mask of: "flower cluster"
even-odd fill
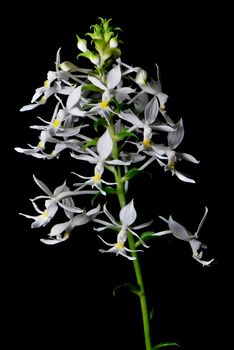
[[[137,217],[133,198],[126,199],[129,181],[154,161],[160,168],[170,172],[182,181],[190,183],[196,182],[189,176],[180,171],[179,161],[200,162],[190,154],[178,151],[184,136],[183,119],[173,122],[166,110],[168,95],[163,92],[159,76],[159,69],[156,64],[155,79],[149,79],[146,71],[139,67],[130,66],[122,61],[118,38],[119,28],[111,28],[109,20],[101,19],[100,23],[92,26],[93,32],[87,34],[92,40],[90,49],[86,40],[77,36],[77,45],[81,53],[77,56],[87,58],[90,68],[82,68],[69,61],[61,61],[59,48],[56,58],[55,70],[47,72],[47,78],[42,87],[37,88],[30,103],[21,108],[21,111],[29,111],[46,104],[49,98],[54,100],[54,112],[49,120],[39,117],[39,123],[30,127],[39,131],[38,139],[26,148],[17,147],[16,151],[41,159],[49,160],[60,157],[62,152],[68,152],[72,158],[76,159],[79,169],[75,174],[79,179],[72,191],[65,182],[52,192],[43,182],[34,177],[36,183],[45,194],[31,200],[37,216],[21,214],[33,220],[32,228],[46,226],[52,220],[59,209],[63,210],[68,220],[54,225],[48,234],[48,238],[41,241],[47,244],[55,244],[66,240],[74,228],[91,222],[101,224],[94,229],[99,232],[108,229],[115,232],[116,236],[114,243],[109,243],[99,236],[102,242],[111,248],[107,250],[100,249],[101,252],[115,253],[134,261],[137,249],[127,248],[128,235],[133,235],[143,247],[147,247],[143,239],[135,231],[151,225],[153,221],[132,226]],[[151,238],[168,233],[182,240],[190,242],[194,258],[203,265],[209,265],[212,260],[203,260],[202,245],[197,236],[199,230],[193,235],[170,217],[169,220],[163,219],[169,225],[169,230],[153,234]],[[74,200],[81,195],[91,195],[100,198],[107,198],[109,194],[116,194],[120,202],[119,222],[115,219],[105,205],[85,210],[76,206]],[[89,177],[82,171],[84,162],[91,164]],[[35,203],[44,200],[42,209]],[[106,215],[110,221],[105,221],[100,215]]]

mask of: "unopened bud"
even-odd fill
[[[147,72],[144,70],[140,68],[137,73],[135,78],[135,82],[139,85],[145,85],[147,80]]]
[[[77,41],[78,39],[77,45],[78,49],[83,52],[84,52],[88,51],[87,46],[87,41],[84,39],[79,38],[77,34]]]
[[[117,48],[118,46],[118,38],[116,35],[115,37],[111,39],[109,44],[110,46],[110,48]]]
[[[100,58],[98,54],[92,53],[91,53],[89,57],[90,60],[93,64],[98,65],[99,65],[100,61]]]

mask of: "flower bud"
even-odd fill
[[[100,61],[100,58],[98,54],[92,53],[91,53],[89,57],[90,60],[93,64],[98,65],[99,65]]]
[[[118,46],[118,36],[113,37],[110,41],[109,46],[110,44],[110,48],[117,48]]]
[[[147,72],[144,70],[140,68],[137,73],[135,78],[135,82],[139,85],[145,85],[147,80]]]
[[[78,49],[83,52],[84,52],[88,51],[87,46],[87,41],[84,39],[79,38],[77,34],[77,41],[78,39],[77,45]]]

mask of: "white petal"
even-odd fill
[[[125,226],[130,226],[136,219],[137,215],[136,211],[134,207],[134,200],[132,200],[132,201],[121,209],[119,215],[120,220],[124,227]]]
[[[116,244],[111,244],[106,242],[102,237],[98,235],[97,237],[101,239],[101,241],[107,245],[108,246],[114,247],[115,245]]]
[[[175,130],[176,131],[170,132],[168,134],[168,144],[170,148],[174,149],[180,144],[183,139],[184,135],[184,130],[182,117],[176,125]]]
[[[189,183],[194,183],[196,182],[192,179],[179,172],[175,170],[174,172],[177,177],[182,181]]]
[[[160,106],[164,106],[168,99],[168,95],[165,94],[161,92],[160,91],[157,95],[157,97],[159,100]]]
[[[48,196],[52,197],[53,195],[52,193],[47,186],[48,185],[45,185],[42,181],[38,180],[33,174],[33,178],[36,183]]]
[[[33,103],[35,104],[31,104],[23,106],[20,110],[20,112],[22,112],[32,110],[39,106],[41,104],[39,103]]]
[[[195,233],[195,237],[198,237],[198,232],[199,234],[200,230],[202,227],[206,218],[208,212],[208,208],[206,206],[205,208],[205,212],[200,223],[196,232]]]
[[[97,163],[97,159],[91,156],[82,154],[83,155],[76,155],[73,153],[69,154],[71,155],[71,157],[75,158],[75,159],[87,161],[92,164],[96,164]]]
[[[195,257],[193,257],[193,258],[204,266],[207,266],[211,264],[214,260],[215,259],[208,260],[210,261],[205,261]]]
[[[71,93],[68,97],[66,104],[67,108],[70,109],[76,105],[79,101],[81,96],[81,92],[82,86],[81,84],[80,86],[76,87]]]
[[[176,153],[177,157],[184,160],[194,163],[196,163],[196,164],[200,162],[200,161],[196,159],[196,158],[189,154],[185,153]]]
[[[134,261],[132,260],[136,260],[136,258],[134,257],[128,256],[126,252],[123,250],[117,252],[119,253],[117,254],[121,255],[129,260]]]
[[[89,216],[93,217],[97,215],[100,211],[100,205],[99,203],[97,207],[92,209],[88,211],[87,211],[86,215]]]
[[[138,238],[138,239],[145,248],[149,248],[150,246],[147,245],[140,237],[140,236],[130,229],[128,227],[128,231],[131,232],[132,235]]]
[[[63,238],[55,239],[54,238],[48,239],[40,239],[41,242],[46,244],[48,245],[52,245],[57,244],[63,242],[69,238],[69,235],[64,236]]]
[[[171,216],[170,217],[168,221],[168,225],[172,233],[176,238],[186,241],[190,241],[194,239],[194,236],[183,226],[174,220],[173,220]]]
[[[165,218],[161,216],[159,216],[159,218],[168,224],[169,220],[168,220]]]
[[[135,115],[131,113],[127,113],[121,112],[119,115],[120,118],[125,120],[132,124],[133,125],[139,128],[144,128],[144,123]]]
[[[114,89],[119,83],[121,79],[121,73],[120,66],[118,65],[116,66],[108,72],[107,77],[107,87],[110,89]]]
[[[165,231],[161,231],[157,233],[152,234],[152,236],[156,236],[159,237],[167,234],[171,234],[172,232],[169,230],[163,230]]]
[[[198,240],[194,238],[194,240],[193,238],[190,242],[189,240],[189,243],[192,249],[193,255],[193,257],[199,257],[198,250],[199,250],[201,246],[201,242]]]
[[[131,227],[135,230],[141,229],[147,227],[153,223],[153,220],[150,221],[133,227]]]
[[[97,78],[90,76],[88,76],[88,80],[90,80],[92,84],[100,88],[100,89],[105,91],[107,89],[105,85],[100,82]]]
[[[153,123],[156,119],[159,110],[158,101],[156,97],[153,97],[147,104],[146,106],[144,116],[145,114],[145,121],[147,125],[149,125]]]
[[[62,223],[57,224],[53,226],[49,234],[49,236],[54,237],[52,236],[57,236],[63,232],[67,230],[70,224],[70,219],[69,221]]]
[[[112,151],[113,146],[113,142],[109,133],[108,129],[107,129],[104,134],[100,137],[97,143],[97,151],[99,155],[101,160],[103,161],[109,156]]]
[[[103,207],[104,212],[110,220],[114,225],[119,227],[120,226],[109,211],[107,210],[106,205],[106,203]]]
[[[169,132],[173,132],[174,130],[174,128],[168,125],[164,124],[160,124],[158,125],[151,125],[151,127],[153,130],[157,130]]]
[[[85,214],[87,213],[82,213],[84,214],[76,215],[72,220],[72,227],[74,227],[84,225],[90,221],[89,217]]]
[[[123,165],[127,166],[131,164],[131,162],[126,162],[119,160],[109,160],[111,161],[107,161],[104,163],[111,165]]]

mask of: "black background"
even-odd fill
[[[7,140],[7,153],[3,153],[4,168],[3,194],[6,187],[3,237],[7,239],[2,246],[3,293],[3,322],[9,349],[16,342],[18,347],[33,348],[40,345],[54,349],[63,344],[66,349],[144,349],[139,306],[136,296],[121,291],[115,299],[112,295],[113,289],[120,283],[134,281],[132,264],[124,259],[98,253],[100,243],[90,225],[74,233],[69,241],[54,247],[45,246],[39,241],[42,231],[31,231],[29,221],[17,215],[18,212],[32,213],[29,199],[39,193],[32,179],[33,173],[53,188],[61,184],[66,177],[71,182],[69,173],[76,170],[77,163],[63,157],[57,161],[45,162],[18,154],[12,150],[17,146],[23,147],[34,140],[35,133],[27,127],[35,123],[39,110],[22,114],[18,112],[20,107],[28,103],[36,87],[41,86],[49,69],[53,69],[57,48],[62,47],[61,55],[63,60],[72,60],[75,64],[77,54],[75,33],[83,36],[99,16],[113,19],[112,24],[123,28],[123,61],[153,71],[155,61],[159,64],[164,92],[169,94],[168,108],[172,119],[184,118],[185,136],[181,150],[192,154],[201,160],[199,165],[189,165],[186,169],[196,180],[196,185],[183,183],[176,178],[163,173],[155,164],[151,169],[154,175],[153,180],[143,176],[132,183],[132,192],[136,197],[135,203],[139,216],[139,223],[153,217],[160,230],[164,227],[156,216],[172,214],[180,222],[194,230],[203,214],[205,205],[209,207],[209,214],[202,231],[203,239],[209,247],[209,255],[217,261],[211,268],[203,268],[191,258],[191,253],[187,244],[166,239],[158,240],[141,257],[150,306],[155,307],[155,315],[152,322],[152,336],[154,344],[161,341],[175,341],[181,344],[182,349],[223,349],[231,343],[228,322],[231,305],[230,276],[228,272],[231,256],[228,252],[232,231],[228,199],[232,199],[230,184],[231,150],[231,115],[228,97],[228,87],[230,72],[230,32],[227,8],[211,5],[206,8],[198,3],[174,6],[155,1],[154,6],[146,1],[139,6],[129,2],[73,3],[55,4],[39,4],[23,5],[6,10],[7,25],[2,30],[5,48],[2,62],[3,86],[6,96],[2,102],[4,108],[2,138]]]

